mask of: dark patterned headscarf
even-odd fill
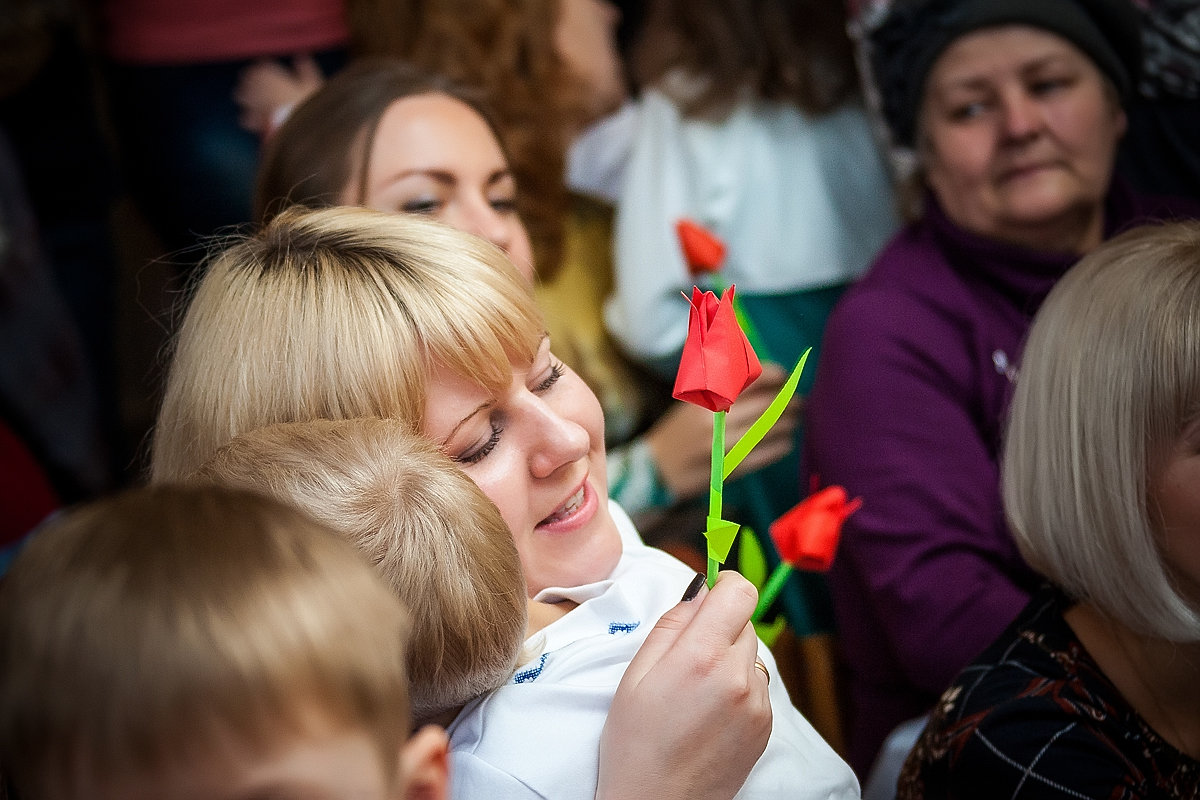
[[[872,65],[882,98],[883,112],[898,145],[914,146],[917,116],[929,71],[946,48],[961,36],[986,27],[1010,24],[1026,25],[1047,30],[1066,39],[1088,56],[1113,83],[1123,100],[1136,85],[1141,60],[1140,15],[1129,0],[897,0],[878,26],[869,35]]]
[[[1194,100],[1200,98],[1200,5],[1194,0],[1156,0],[1149,5],[1143,29],[1144,68],[1139,90],[1144,97],[1170,97]]]

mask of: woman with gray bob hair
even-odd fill
[[[955,680],[936,708],[901,777],[900,797],[1095,797],[1200,797],[1200,223],[1136,228],[1085,257],[1052,291],[1032,326],[1014,397],[1003,458],[1003,499],[1021,555],[1049,581],[1004,634]]]
[[[1200,641],[1200,597],[1186,595],[1187,578],[1171,567],[1167,538],[1186,533],[1167,529],[1160,497],[1167,467],[1183,432],[1200,433],[1200,224],[1137,229],[1095,254],[1065,278],[1031,332],[1017,387],[1005,451],[1002,486],[1007,515],[1021,553],[1030,565],[1077,599],[1084,600],[1126,627],[1172,641]]]

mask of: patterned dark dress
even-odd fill
[[[1010,628],[971,665],[962,671],[939,701],[926,728],[906,761],[899,782],[898,799],[1014,800],[1084,798],[1091,800],[1194,800],[1200,797],[1200,763],[1167,743],[1136,713],[1102,672],[1062,617],[1073,603],[1058,590],[1048,586],[1037,593]]]

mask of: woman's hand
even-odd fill
[[[708,489],[710,480],[713,416],[711,411],[683,402],[675,402],[646,433],[647,441],[664,484],[678,499],[694,496]],[[788,374],[776,364],[764,363],[762,375],[740,395],[727,413],[726,424],[726,439],[728,447],[736,442],[768,407],[788,378]],[[737,474],[746,474],[783,458],[792,449],[802,403],[794,399],[773,427],[745,459]]]
[[[755,665],[758,641],[749,619],[758,598],[752,584],[735,572],[721,572],[711,593],[703,589],[694,600],[682,602],[661,618],[631,662],[619,686],[601,738],[599,779],[596,797],[601,800],[628,800],[652,797],[662,800],[734,797],[767,745],[772,721],[767,678]]]
[[[243,70],[234,91],[234,99],[239,107],[239,122],[245,128],[265,138],[280,124],[293,107],[321,87],[324,81],[323,75],[315,60],[309,56],[298,56],[293,60],[291,69],[271,60],[261,60]]]

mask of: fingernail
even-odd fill
[[[697,573],[689,585],[681,598],[681,602],[688,602],[692,600],[699,594],[700,590],[704,585],[707,577],[702,573]]]

